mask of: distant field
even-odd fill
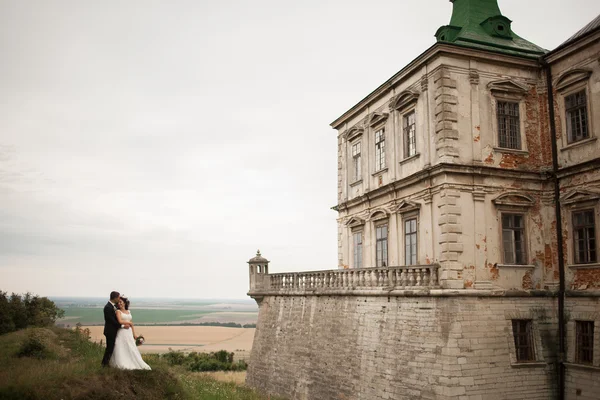
[[[174,324],[186,322],[196,323],[203,322],[233,322],[242,324],[255,323],[257,316],[257,312],[246,312],[248,311],[234,312],[230,311],[224,312],[218,310],[176,309],[139,308],[131,310],[135,324]],[[59,324],[72,325],[79,323],[85,325],[104,324],[103,309],[99,307],[63,307],[65,314],[64,319],[57,321]]]
[[[211,313],[210,311],[188,310],[156,309],[140,309],[131,311],[134,318],[135,323],[167,323],[188,321],[195,320]],[[72,308],[63,308],[65,312],[65,319],[58,322],[73,325],[79,322],[84,325],[89,324],[104,324],[103,308],[94,308],[74,307]]]
[[[253,342],[255,332],[255,328],[235,328],[192,326],[157,327],[153,326],[139,326],[135,329],[137,335],[143,335],[146,341],[139,349],[143,353],[163,353],[171,350],[188,352],[192,351],[201,352],[212,352],[220,350],[224,350],[235,353],[236,359],[248,359]],[[90,326],[92,340],[97,342],[105,340],[103,333],[103,326]]]

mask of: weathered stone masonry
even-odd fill
[[[437,400],[560,399],[600,400],[600,157],[600,16],[551,53],[512,33],[510,20],[502,15],[496,0],[454,0],[451,21],[435,33],[438,42],[332,123],[338,134],[337,199],[338,270],[269,274],[268,261],[259,255],[250,260],[250,294],[259,304],[258,324],[246,382],[264,392],[291,399],[326,400],[433,399]],[[360,149],[360,174],[353,171],[352,147]],[[559,321],[564,319],[564,354],[560,353]],[[575,227],[574,215],[584,212],[590,221]],[[574,93],[580,99],[576,109],[566,107]],[[593,335],[582,334],[581,327],[594,327]],[[557,207],[563,226],[557,226]],[[565,293],[564,307],[558,306]]]

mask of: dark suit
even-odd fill
[[[105,322],[104,329],[104,335],[106,338],[106,348],[102,362],[102,366],[107,366],[114,350],[115,342],[117,333],[121,326],[117,319],[115,306],[109,301],[104,308],[104,318]]]

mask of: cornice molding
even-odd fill
[[[367,106],[387,93],[411,75],[419,72],[425,63],[434,58],[443,55],[448,55],[468,59],[474,59],[494,63],[501,63],[505,65],[512,65],[530,68],[540,68],[537,60],[530,59],[487,51],[463,47],[455,44],[441,43],[435,43],[403,68],[361,100],[329,125],[338,130],[343,123],[357,114],[363,112]]]

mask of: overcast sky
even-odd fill
[[[132,297],[197,297],[244,298],[248,288],[248,260],[259,249],[271,262],[271,272],[336,268],[336,213],[329,208],[336,204],[336,133],[328,124],[434,43],[435,30],[449,22],[453,5],[446,0],[292,1],[255,0],[191,1],[100,1],[0,0],[0,290],[55,296],[106,296],[115,289]],[[517,34],[543,47],[553,49],[600,13],[600,2],[593,0],[499,0],[501,9]]]

